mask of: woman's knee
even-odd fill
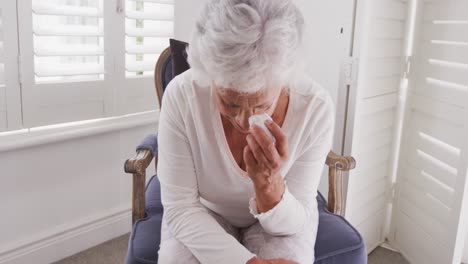
[[[258,257],[262,259],[274,259],[281,258],[289,260],[294,261],[301,264],[313,264],[315,257],[314,250],[314,246],[310,242],[305,239],[301,239],[290,236],[285,236],[283,237],[273,237],[266,242],[259,250]]]
[[[200,264],[200,263],[191,252],[188,248],[175,238],[169,238],[161,243],[160,248],[158,252],[158,263],[167,264],[177,264],[181,263],[194,264]]]
[[[259,223],[256,223],[243,233],[243,243],[252,253],[257,254],[258,257],[262,259],[273,259],[282,258],[297,262],[301,264],[311,264],[314,262],[315,254],[314,250],[315,242],[315,234],[311,228],[299,234],[284,236],[274,236],[265,232]]]

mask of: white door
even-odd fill
[[[466,203],[467,190],[468,134],[468,0],[453,0],[437,1],[417,0],[414,54],[409,78],[408,93],[397,177],[396,199],[393,213],[390,243],[399,248],[403,255],[412,263],[437,264],[460,263],[466,225],[468,207]]]

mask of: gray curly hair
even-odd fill
[[[283,87],[293,80],[297,74],[303,70],[303,63],[299,55],[302,49],[302,44],[304,21],[302,14],[291,0],[211,0],[206,6],[197,23],[188,48],[188,60],[193,72],[194,79],[202,85],[210,85],[214,83],[217,87],[233,89],[243,93],[254,93],[266,87]]]

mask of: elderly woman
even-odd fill
[[[158,175],[161,185],[162,203],[164,207],[159,263],[234,263],[314,263],[314,248],[318,225],[317,190],[326,157],[331,148],[334,128],[334,105],[328,93],[303,74],[300,51],[304,23],[301,13],[291,0],[212,0],[207,5],[197,24],[188,51],[188,57],[191,69],[176,77],[167,87],[163,100],[159,124],[159,152]],[[257,125],[249,126],[249,116],[268,113],[272,120],[264,122],[273,139]]]

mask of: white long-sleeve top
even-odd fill
[[[159,145],[157,174],[161,184],[161,193],[165,220],[175,237],[188,248],[201,263],[244,264],[255,255],[248,250],[222,228],[212,216],[207,213],[207,208],[219,214],[236,227],[246,227],[258,220],[265,231],[274,235],[290,235],[300,232],[307,225],[318,226],[318,212],[316,198],[318,186],[327,155],[331,149],[333,138],[335,111],[333,102],[329,94],[315,82],[305,77],[290,86],[289,106],[282,128],[289,141],[289,158],[282,167],[281,174],[285,179],[286,189],[281,200],[275,207],[264,213],[257,214],[254,188],[253,184],[247,175],[237,164],[228,145],[212,88],[200,86],[191,78],[191,69],[173,79],[164,93],[159,123],[158,140]]]

